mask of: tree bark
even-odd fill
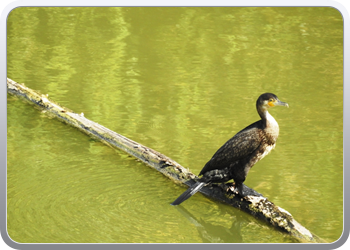
[[[78,114],[60,105],[49,99],[47,95],[42,94],[12,80],[7,77],[7,89],[8,93],[22,98],[23,99],[45,111],[48,115],[79,129],[89,135],[114,148],[120,149],[140,160],[149,166],[160,172],[178,184],[193,185],[198,177],[187,169],[168,157],[154,150],[127,138],[107,128],[84,117],[84,114]],[[255,217],[267,222],[276,228],[290,235],[301,242],[312,242],[316,243],[325,242],[297,222],[290,213],[279,207],[274,204],[265,197],[246,186],[243,187],[250,190],[257,196],[249,196],[242,198],[234,194],[230,185],[226,184],[208,184],[202,188],[200,192],[213,199],[223,202],[248,213]],[[169,203],[175,199],[178,197],[169,198]]]

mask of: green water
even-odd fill
[[[197,174],[218,148],[242,128],[259,119],[255,109],[255,101],[262,92],[273,92],[291,108],[276,107],[270,112],[280,124],[280,136],[275,150],[251,170],[245,183],[291,213],[294,218],[313,233],[330,242],[336,241],[343,232],[343,121],[343,20],[337,9],[316,7],[262,8],[249,7],[235,8],[26,8],[13,9],[8,18],[7,41],[8,77],[42,93],[78,113],[83,112],[86,117],[168,156]],[[7,227],[9,236],[16,242],[131,242],[140,243],[179,242],[183,243],[220,242],[295,242],[290,237],[240,211],[197,194],[178,208],[168,205],[186,189],[177,185],[159,173],[121,151],[115,150],[56,120],[8,94],[7,121],[8,125],[7,154]]]

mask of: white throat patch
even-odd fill
[[[279,127],[277,121],[275,120],[273,116],[272,117],[268,111],[266,111],[266,119],[268,123],[269,123],[271,127]]]

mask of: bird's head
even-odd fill
[[[271,93],[265,93],[261,95],[260,96],[258,99],[256,104],[259,109],[267,110],[269,108],[276,106],[284,106],[289,107],[288,103],[283,102],[279,100],[277,96]]]

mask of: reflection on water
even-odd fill
[[[182,227],[186,227],[189,222],[192,227],[196,228],[198,235],[203,243],[254,243],[257,238],[265,242],[276,242],[293,243],[298,241],[289,236],[275,230],[271,227],[260,221],[258,221],[254,218],[245,214],[238,210],[225,205],[220,204],[220,205],[214,208],[213,207],[208,211],[206,213],[202,211],[198,212],[198,208],[192,212],[182,205],[173,207],[179,212],[177,214],[179,221],[182,221]],[[267,230],[271,230],[272,234],[261,233],[261,232]],[[216,219],[219,214],[220,219]],[[208,203],[204,204],[208,207]]]
[[[242,222],[238,220],[233,222],[231,228],[228,229],[221,225],[217,226],[210,223],[208,223],[201,219],[197,219],[188,211],[184,208],[180,206],[176,206],[175,208],[187,219],[196,226],[198,232],[204,243],[223,243],[227,242],[238,243],[243,243],[241,232],[241,224]]]
[[[272,92],[290,105],[290,109],[275,109],[270,111],[280,125],[280,136],[275,150],[250,171],[246,184],[287,210],[303,225],[317,235],[331,242],[339,238],[343,229],[342,166],[343,21],[339,12],[332,8],[252,8],[30,8],[16,8],[9,14],[7,43],[8,77],[46,94],[61,104],[117,132],[163,153],[198,174],[202,167],[221,145],[240,130],[258,119],[255,107],[256,98],[263,92]],[[199,193],[184,204],[186,217],[170,204],[184,189],[120,151],[113,150],[69,127],[54,120],[8,95],[8,149],[7,153],[8,187],[8,231],[13,240],[22,242],[292,242],[289,238],[241,212],[209,200]]]

